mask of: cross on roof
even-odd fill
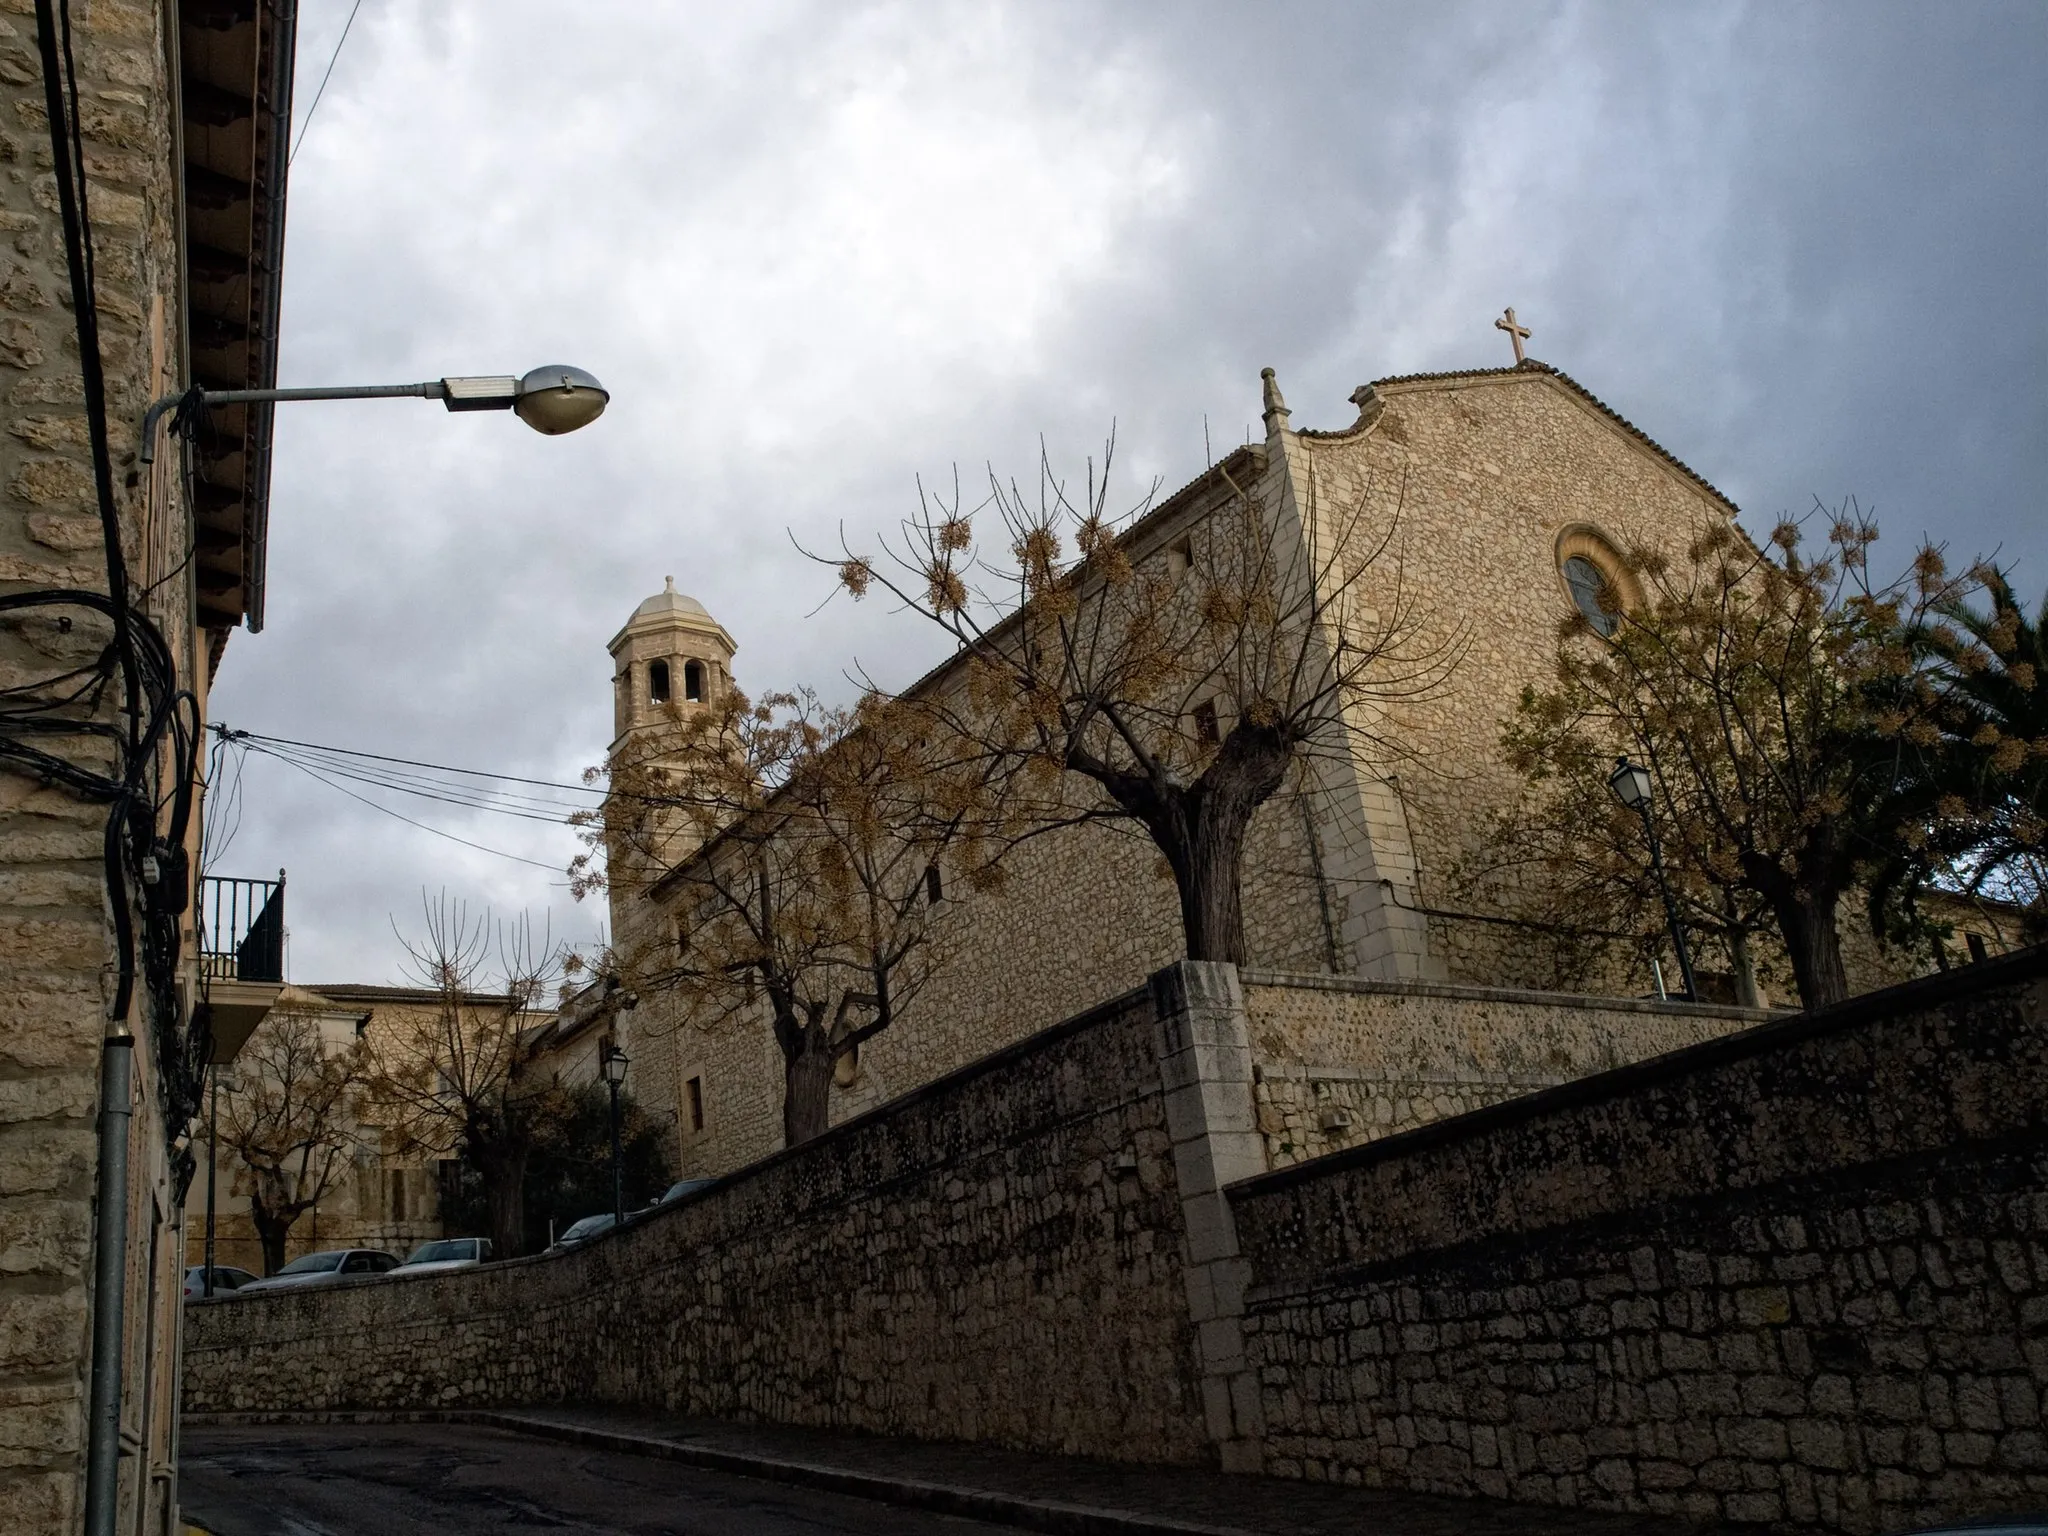
[[[1494,322],[1496,328],[1508,332],[1513,346],[1516,364],[1519,365],[1525,361],[1524,341],[1532,334],[1530,330],[1517,322],[1513,307],[1507,307],[1503,317]]]

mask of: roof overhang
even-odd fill
[[[268,389],[276,384],[296,7],[295,0],[178,0],[184,219],[186,365],[190,382],[206,388]],[[214,656],[237,624],[259,632],[264,620],[273,405],[217,407],[193,442],[195,557],[198,623],[211,634]]]

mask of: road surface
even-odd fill
[[[870,1536],[986,1536],[1007,1527],[907,1509],[819,1490],[695,1469],[672,1462],[597,1450],[474,1425],[362,1425],[188,1426],[180,1455],[180,1503],[186,1522],[216,1536],[504,1536],[535,1532],[558,1536],[823,1536],[863,1532]]]

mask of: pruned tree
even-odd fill
[[[827,1128],[834,1066],[896,1020],[931,972],[947,874],[985,885],[992,877],[989,782],[979,766],[902,703],[871,694],[846,711],[826,708],[811,694],[775,694],[754,703],[735,688],[698,706],[672,705],[667,716],[614,755],[605,810],[584,820],[591,849],[572,870],[580,893],[599,884],[655,895],[677,923],[613,958],[635,995],[677,993],[690,1028],[757,1027],[764,1013],[784,1060],[784,1142],[794,1146]]]
[[[522,1193],[533,1142],[558,1090],[553,1081],[533,1069],[547,1034],[539,1004],[573,960],[525,917],[497,923],[488,911],[473,917],[465,904],[444,894],[424,905],[420,938],[402,938],[411,977],[436,997],[425,1018],[373,1032],[368,1044],[369,1081],[377,1115],[394,1152],[458,1157],[475,1171],[483,1186],[495,1252],[509,1257],[526,1251]]]
[[[1655,956],[1667,986],[1675,986],[1678,974],[1669,947],[1666,910],[1647,858],[1640,814],[1619,804],[1605,782],[1614,758],[1596,751],[1565,769],[1544,768],[1511,805],[1480,815],[1466,850],[1446,871],[1447,884],[1463,901],[1512,917],[1550,966],[1546,986],[1583,991],[1614,981],[1617,965],[1636,975]],[[1755,938],[1774,929],[1773,911],[1756,893],[1718,878],[1714,871],[1686,866],[1671,883],[1691,940],[1725,953],[1735,1004],[1756,1008],[1765,1002],[1764,981],[1773,977],[1770,956],[1759,954]]]
[[[245,1184],[266,1275],[284,1264],[289,1231],[302,1214],[317,1205],[351,1168],[359,1145],[357,1130],[364,1079],[364,1056],[353,1041],[340,1048],[329,1047],[315,1017],[289,1010],[274,1013],[260,1023],[238,1055],[233,1083],[220,1089],[219,1150],[232,1154],[243,1166],[238,1182]]]
[[[1004,821],[1012,838],[1082,821],[1119,822],[1147,833],[1174,879],[1188,957],[1241,962],[1246,958],[1241,889],[1246,836],[1253,817],[1303,758],[1360,754],[1386,764],[1404,753],[1381,723],[1389,707],[1433,693],[1458,658],[1459,635],[1425,638],[1394,552],[1402,490],[1369,484],[1350,505],[1326,507],[1311,487],[1302,506],[1271,504],[1258,493],[1248,450],[1212,468],[1215,504],[1168,547],[1141,547],[1128,537],[1151,508],[1152,495],[1118,518],[1109,501],[1114,442],[1073,488],[1042,457],[1035,495],[990,474],[988,496],[970,509],[956,485],[949,497],[920,492],[920,508],[878,558],[846,547],[834,561],[841,586],[857,600],[877,586],[950,636],[962,654],[959,685],[922,689],[909,703],[1006,783]]]
[[[1711,528],[1675,564],[1644,548],[1628,553],[1645,598],[1633,610],[1612,592],[1601,603],[1617,620],[1605,638],[1579,613],[1563,625],[1554,687],[1527,690],[1504,742],[1511,762],[1563,804],[1551,824],[1563,832],[1600,797],[1617,753],[1633,754],[1653,773],[1658,831],[1673,884],[1697,912],[1766,906],[1784,946],[1801,1002],[1813,1009],[1847,995],[1836,915],[1840,900],[1901,841],[1899,792],[1912,777],[1915,743],[1929,732],[1947,688],[1917,662],[1909,636],[1938,604],[1954,601],[1968,584],[1951,577],[1938,551],[1923,548],[1908,573],[1881,586],[1870,579],[1867,556],[1876,528],[1852,507],[1828,516],[1828,551],[1808,559],[1800,521],[1781,521],[1767,550],[1756,548],[1728,523]],[[1614,860],[1607,877],[1640,890],[1644,864]]]

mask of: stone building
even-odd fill
[[[1122,537],[1133,563],[1176,571],[1207,520],[1246,486],[1266,517],[1325,538],[1340,523],[1356,540],[1392,535],[1355,590],[1358,602],[1411,612],[1421,646],[1458,654],[1444,686],[1390,705],[1381,719],[1347,721],[1353,749],[1306,760],[1255,819],[1245,859],[1245,917],[1250,966],[1263,973],[1527,989],[1555,986],[1539,933],[1453,887],[1450,875],[1491,812],[1512,808],[1523,785],[1502,759],[1499,739],[1523,688],[1549,680],[1560,621],[1578,606],[1597,619],[1601,590],[1635,593],[1621,550],[1645,548],[1679,560],[1693,540],[1737,511],[1714,487],[1563,373],[1530,359],[1513,367],[1382,379],[1353,393],[1357,419],[1337,431],[1298,430],[1269,370],[1264,389],[1265,441],[1244,446],[1156,506]],[[869,1108],[1133,986],[1182,951],[1176,894],[1145,839],[1080,825],[1017,848],[1001,892],[968,894],[960,882],[940,886],[955,907],[938,930],[938,972],[898,1022],[839,1064],[835,1120]],[[621,1021],[645,1101],[674,1104],[684,1173],[723,1173],[780,1145],[781,1059],[764,1017],[703,1022],[657,991]],[[670,581],[614,638],[615,758],[668,712],[716,696],[735,654],[730,635]],[[630,871],[611,894],[614,941],[628,955],[659,953],[677,934],[676,881],[651,885]],[[1660,984],[1640,952],[1617,946],[1595,991],[1653,997]],[[1434,1097],[1465,1108],[1556,1079],[1493,1082],[1475,1058],[1473,1082]],[[1864,986],[1895,979],[1896,956],[1851,954]],[[1707,982],[1733,998],[1725,955],[1700,955]],[[943,691],[957,682],[948,663],[915,686]],[[1342,521],[1316,511],[1356,507],[1371,515]]]
[[[377,1248],[402,1257],[423,1241],[475,1233],[451,1231],[445,1213],[449,1180],[454,1176],[454,1148],[436,1152],[401,1146],[390,1134],[390,1119],[371,1097],[336,1120],[334,1129],[350,1144],[345,1167],[292,1226],[285,1248],[286,1261],[312,1251],[347,1247]],[[233,1148],[235,1088],[260,1069],[261,1050],[252,1050],[234,1066],[218,1102],[227,1107],[194,1127],[193,1142],[198,1164],[184,1239],[188,1265],[204,1263],[207,1238],[206,1211],[211,1203],[216,1263],[263,1275],[265,1267],[251,1208],[252,1173]],[[335,1057],[360,1044],[373,1049],[389,1037],[435,1028],[443,1003],[442,994],[421,988],[355,983],[285,986],[271,1009],[271,1020],[303,1019],[313,1024],[325,1052]],[[587,1081],[596,1076],[594,1039],[579,1031],[559,1041],[560,1021],[552,1011],[534,1010],[522,1028],[535,1050],[534,1071],[568,1083]],[[503,1008],[507,999],[496,996],[464,997],[479,1008]],[[208,1146],[216,1124],[224,1128],[217,1152]]]
[[[169,1530],[175,1519],[174,1399],[184,1195],[193,1164],[181,1135],[209,1048],[195,1005],[213,991],[213,1054],[225,1055],[262,1012],[265,985],[226,977],[215,987],[199,971],[195,741],[230,630],[262,626],[271,422],[267,407],[215,410],[208,431],[182,447],[158,424],[153,464],[138,449],[146,407],[191,385],[245,389],[275,384],[294,8],[280,0],[77,0],[47,7],[43,34],[34,7],[17,0],[0,17],[0,388],[6,431],[0,438],[0,666],[7,692],[0,723],[0,1107],[0,1532]],[[45,51],[75,60],[75,82],[45,80]],[[159,706],[175,730],[151,731]]]

